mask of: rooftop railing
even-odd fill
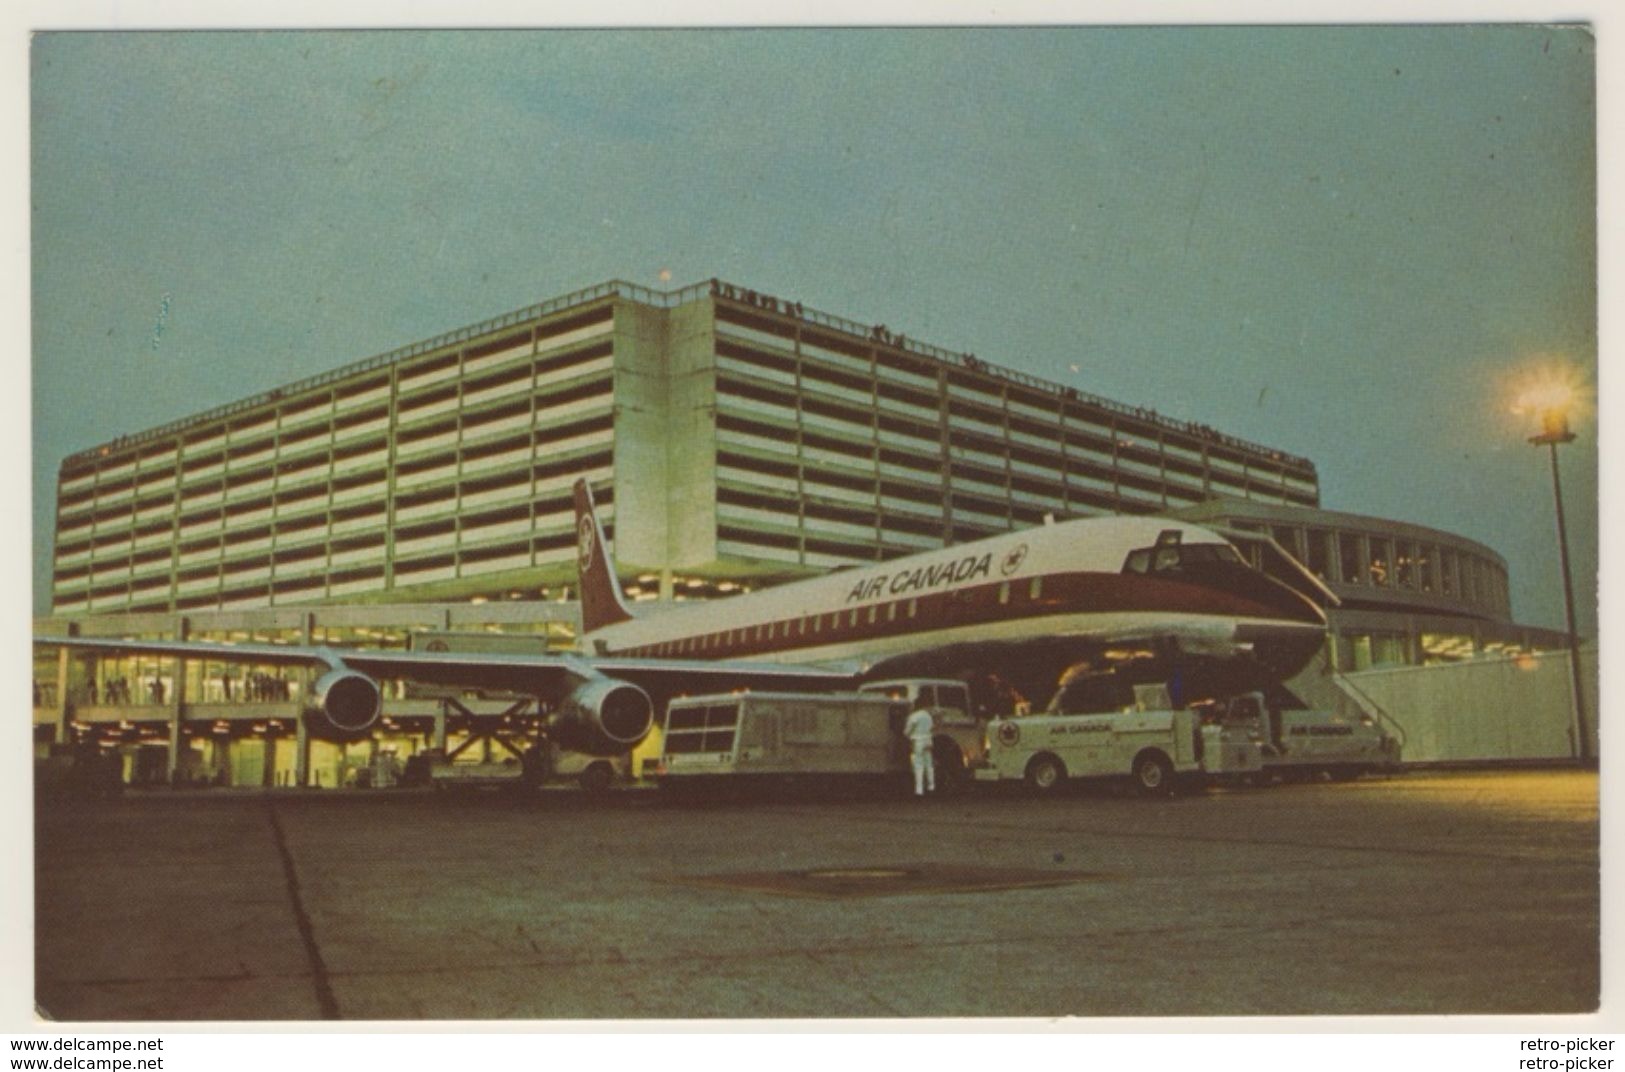
[[[1221,432],[1203,424],[1166,417],[1146,407],[1135,407],[1050,381],[1034,375],[992,364],[966,352],[955,352],[890,331],[883,325],[868,325],[714,279],[673,293],[678,295],[699,291],[786,315],[923,356],[1016,383],[1029,388],[1132,418],[1160,428],[1179,432],[1314,471],[1312,460]]]
[[[372,356],[258,394],[75,453],[64,460],[63,470],[101,456],[167,437],[333,383],[590,302],[616,297],[667,310],[708,297],[720,297],[1004,380],[1051,395],[1129,417],[1155,427],[1192,436],[1314,472],[1312,460],[1218,431],[1204,424],[1176,420],[1144,407],[1135,407],[979,359],[972,354],[952,351],[893,332],[882,325],[868,325],[714,278],[665,292],[622,280],[607,281]]]

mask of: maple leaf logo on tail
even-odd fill
[[[578,542],[578,579],[580,594],[583,634],[633,618],[621,591],[596,513],[591,491],[585,480],[576,480],[573,488]]]

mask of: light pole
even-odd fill
[[[1569,427],[1567,407],[1560,404],[1540,408],[1542,432],[1528,438],[1531,444],[1549,447],[1554,496],[1558,541],[1564,591],[1578,757],[1584,762],[1590,759],[1583,681],[1564,511],[1557,450],[1559,444],[1571,442],[1576,438]]]

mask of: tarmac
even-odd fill
[[[1599,831],[1597,774],[1579,770],[1415,772],[1354,782],[1217,790],[1161,801],[1104,789],[1040,799],[981,786],[925,801],[885,790],[845,799],[779,792],[736,799],[677,799],[657,791],[518,795],[389,790],[136,792],[108,799],[40,800],[36,806],[36,1002],[41,1018],[66,1021],[377,1020],[634,1020],[959,1017],[1254,1016],[1577,1013],[1595,1010],[1599,993]]]

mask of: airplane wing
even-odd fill
[[[743,688],[828,690],[855,686],[859,676],[858,668],[835,668],[746,661],[704,661],[603,657],[564,653],[535,655],[375,650],[310,646],[47,636],[35,636],[35,646],[239,663],[307,667],[319,675],[308,701],[314,732],[351,738],[370,729],[382,712],[379,680],[404,680],[421,684],[506,691],[536,696],[558,707],[562,718],[579,726],[602,748],[630,746],[647,734],[659,705],[673,696]]]
[[[559,653],[535,655],[357,649],[311,646],[79,637],[35,636],[35,646],[268,665],[305,666],[321,672],[348,670],[384,679],[402,679],[424,684],[489,688],[547,694],[566,682],[608,677],[628,681],[657,692],[694,692],[727,688],[830,687],[857,682],[859,669],[735,660],[730,661],[627,658]]]

